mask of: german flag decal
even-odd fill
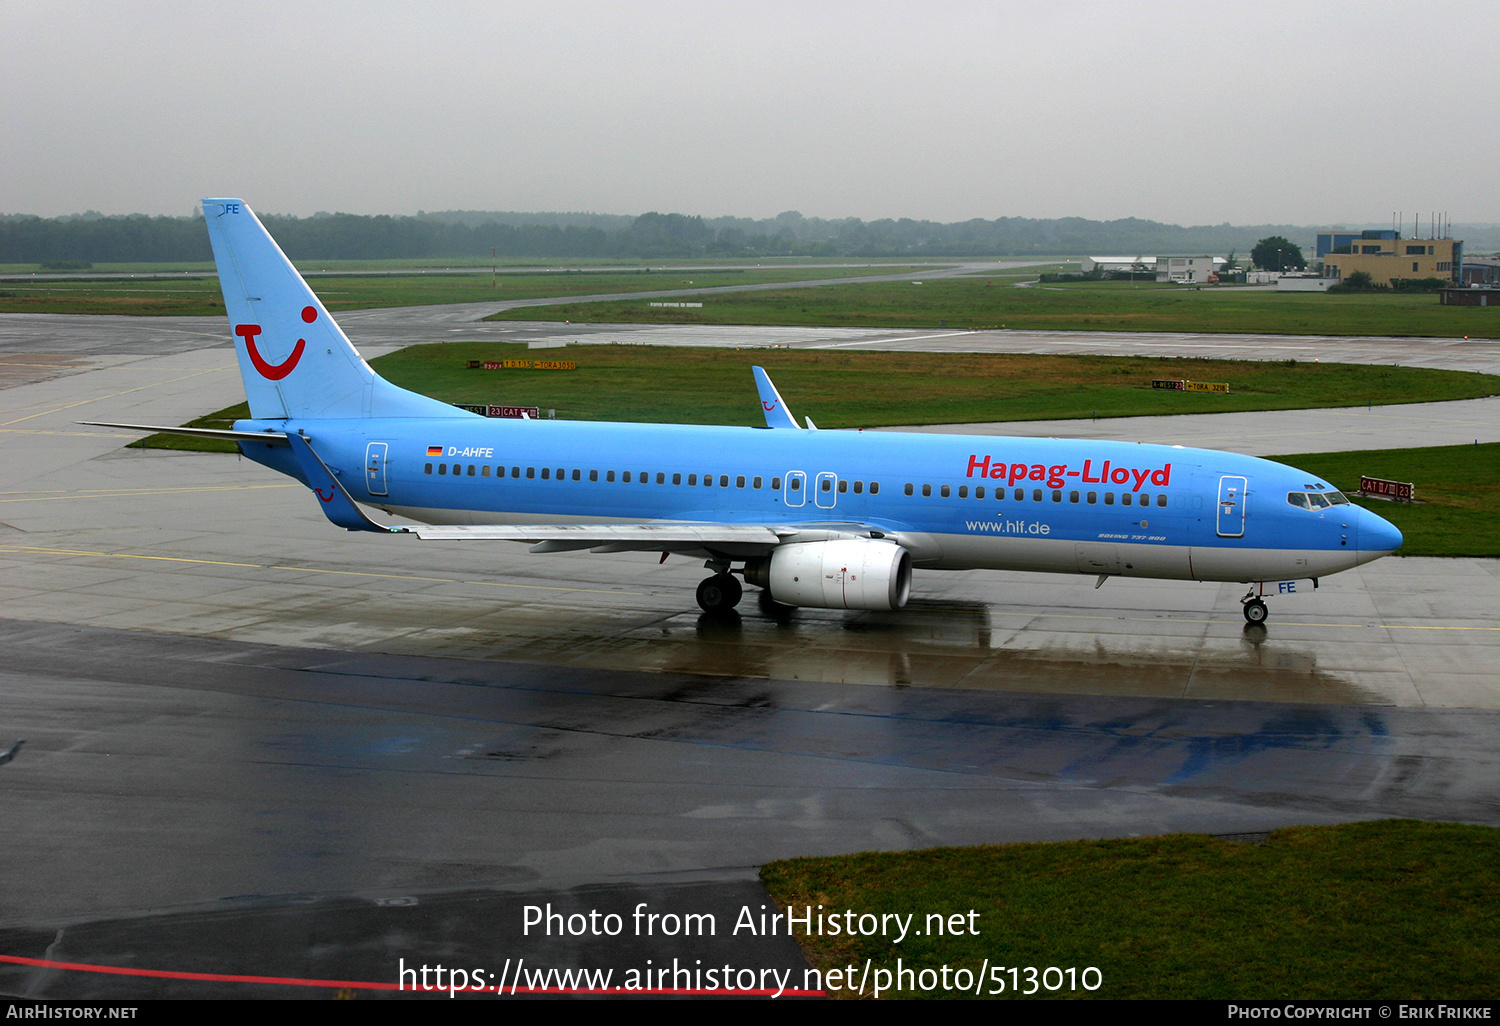
[[[429,446],[427,449],[427,456],[432,457],[441,456],[443,453],[443,448],[440,444],[435,446]]]

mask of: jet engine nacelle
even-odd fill
[[[767,560],[746,567],[746,581],[766,589],[777,603],[803,607],[882,610],[903,608],[909,596],[912,574],[910,552],[892,542],[867,539],[843,539],[830,541],[786,544],[775,549]]]

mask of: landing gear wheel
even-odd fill
[[[1243,607],[1243,615],[1248,624],[1259,626],[1264,623],[1268,616],[1268,606],[1257,597],[1245,603]]]
[[[742,596],[742,587],[737,579],[728,573],[721,573],[707,578],[700,583],[697,589],[697,602],[705,612],[718,612],[731,609],[738,604]]]

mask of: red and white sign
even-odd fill
[[[1414,501],[1414,484],[1406,482],[1400,482],[1366,476],[1361,476],[1360,493],[1369,496],[1390,499],[1395,501],[1410,502]]]

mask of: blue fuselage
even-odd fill
[[[429,524],[518,524],[680,522],[822,525],[855,524],[878,529],[912,552],[915,565],[940,569],[1008,569],[1223,581],[1260,581],[1317,578],[1378,558],[1399,546],[1401,534],[1383,519],[1345,501],[1325,481],[1269,460],[1218,451],[1120,442],[952,435],[488,419],[460,417],[241,421],[236,430],[305,431],[318,453],[355,500]],[[287,448],[245,442],[246,456],[305,481]],[[1307,494],[1338,496],[1334,503],[1298,500]]]

